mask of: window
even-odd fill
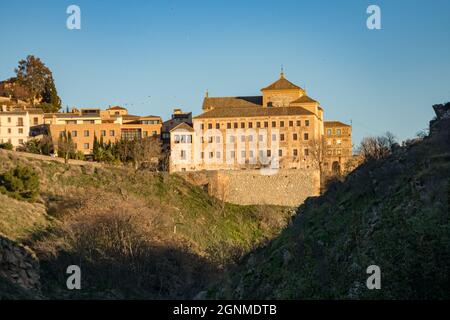
[[[283,154],[282,148],[281,150],[280,148],[278,154],[280,158],[281,156],[282,158]]]
[[[253,123],[251,122],[248,123],[248,128],[252,128],[253,127]]]
[[[234,143],[235,141],[235,136],[230,136],[230,143]]]
[[[280,127],[284,127],[284,121],[280,121]]]
[[[261,127],[261,123],[260,122],[256,122],[256,127],[259,128]]]
[[[251,135],[248,136],[248,141],[251,142],[253,141],[253,136]]]
[[[157,135],[157,132],[156,131],[152,131],[152,135],[155,136]]]
[[[72,137],[77,137],[77,130],[76,132],[75,130],[71,132]]]
[[[216,158],[219,159],[221,158],[221,152],[217,151],[219,152],[216,152]]]
[[[304,149],[304,152],[305,156],[309,156],[309,149]]]
[[[271,150],[267,150],[267,157],[271,157]]]
[[[106,130],[101,130],[101,136],[104,136],[102,137],[106,136]],[[146,131],[145,133],[147,133]]]
[[[111,137],[115,136],[115,131],[114,130],[110,130],[110,135]]]
[[[276,121],[272,121],[272,127],[276,127]]]
[[[201,159],[204,159],[204,152],[201,152]]]
[[[327,129],[327,135],[330,136],[332,135],[332,129]]]
[[[181,150],[180,152],[180,156],[182,160],[185,160],[186,158],[186,151],[185,150]]]
[[[83,124],[95,124],[95,120],[83,120]]]
[[[340,155],[341,155],[341,149],[337,149],[337,154]]]
[[[84,143],[83,147],[84,145],[84,149],[89,149],[89,143]]]
[[[65,131],[60,131],[60,136],[59,134],[60,138],[66,137],[65,136]]]
[[[23,128],[19,128],[18,131],[19,134],[23,134]]]
[[[268,121],[264,122],[264,127],[267,128],[268,128],[269,123],[267,122]]]
[[[342,139],[339,139],[335,142],[339,145],[340,145],[342,141],[340,140]]]
[[[11,117],[6,118],[9,120],[7,120],[9,124],[10,122],[11,124]]]
[[[23,119],[24,118],[20,117],[18,119],[18,126],[23,126]]]
[[[245,128],[245,122],[241,122],[241,128]]]
[[[231,129],[231,123],[227,123],[227,129]]]
[[[209,123],[208,125],[208,129],[212,129],[212,123]]]
[[[301,120],[297,120],[296,123],[297,126],[301,126]]]
[[[241,152],[241,158],[245,158],[246,156],[246,152],[247,151],[243,150]]]
[[[304,133],[304,140],[308,140],[309,138],[309,134],[308,133]]]
[[[264,136],[263,135],[259,135],[258,140],[260,141],[258,142],[263,142],[264,140]]]
[[[237,129],[238,128],[238,124],[236,121],[234,124],[234,128]]]
[[[241,142],[245,142],[245,136],[243,135],[241,135]]]
[[[8,133],[11,134],[12,132],[11,128],[8,128]]]
[[[208,143],[212,143],[213,141],[213,137],[209,136],[211,137],[208,137]]]
[[[272,141],[276,141],[277,139],[277,135],[276,134],[272,134]]]
[[[24,140],[22,139],[20,139],[18,140],[19,144],[23,144]]]
[[[293,136],[293,140],[298,140],[298,137],[297,133],[294,133]]]
[[[337,129],[336,132],[339,137],[341,134],[341,129]]]
[[[297,149],[293,149],[293,156],[297,156],[298,154],[298,150]]]
[[[289,127],[293,127],[293,121],[289,121]]]
[[[285,138],[284,134],[280,134],[280,141],[284,141],[285,139]]]
[[[220,140],[221,142],[220,136],[216,136],[216,143],[220,143]]]
[[[249,153],[249,158],[254,158],[254,155],[253,150],[250,150]]]
[[[230,151],[230,156],[233,160],[235,157],[235,151]]]
[[[39,121],[38,117],[34,117],[33,119],[33,123],[34,125],[38,125]]]
[[[213,152],[209,152],[209,158],[212,159],[214,155]]]
[[[220,123],[216,123],[216,129],[220,129]]]
[[[200,125],[200,129],[203,130],[204,129],[204,125],[202,122]]]
[[[144,131],[143,134],[144,137],[148,137],[148,131]],[[103,134],[103,130],[101,134],[102,134],[102,136],[104,136],[107,134],[106,133],[105,131],[104,135]]]
[[[309,126],[309,120],[305,120],[305,126]]]
[[[84,135],[85,137],[89,137],[89,130],[84,130]]]

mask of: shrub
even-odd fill
[[[0,191],[7,193],[17,198],[30,199],[34,199],[39,191],[39,176],[33,168],[29,166],[21,166],[19,165],[11,169],[4,174],[0,176]]]
[[[7,142],[5,143],[0,143],[0,149],[11,150],[13,150],[13,145],[11,143]]]

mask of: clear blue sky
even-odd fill
[[[430,105],[450,100],[450,0],[416,1],[356,1],[211,1],[103,1],[55,0],[25,1],[1,1],[0,79],[11,77],[19,59],[31,53],[39,57],[52,69],[64,105],[83,107],[105,107],[118,104],[129,108],[130,112],[138,114],[158,114],[167,120],[174,106],[200,113],[205,90],[209,89],[211,96],[257,95],[260,89],[278,78],[280,65],[284,66],[287,79],[305,88],[310,96],[320,101],[329,120],[353,121],[355,144],[364,136],[379,134],[390,129],[400,140],[410,137],[425,127],[434,114]],[[366,8],[370,3],[381,6],[382,30],[367,30],[366,25]],[[82,14],[82,30],[66,29],[66,8],[71,4],[80,5]]]

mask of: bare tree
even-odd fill
[[[321,180],[325,173],[325,168],[324,163],[325,165],[326,152],[327,146],[326,148],[326,143],[325,139],[322,137],[318,139],[311,140],[308,145],[308,151],[313,163],[314,167],[318,169],[320,174]]]
[[[138,138],[131,141],[131,146],[130,150],[132,161],[136,170],[144,166],[153,168],[157,167],[161,158],[162,150],[162,146],[160,140],[156,137],[147,137],[145,138]]]
[[[393,146],[397,143],[394,135],[390,132],[386,132],[384,136],[371,137],[367,137],[362,140],[359,147],[358,146],[358,151],[363,160],[364,161],[381,159],[387,156],[391,153]]]
[[[68,159],[75,153],[75,145],[72,139],[71,134],[69,131],[68,134],[65,130],[64,133],[59,139],[58,142],[58,156],[63,157],[65,161],[66,165],[68,163]]]

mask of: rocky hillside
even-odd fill
[[[9,262],[16,257],[8,255],[7,263],[0,267],[0,298],[34,297],[67,299],[76,298],[192,298],[244,254],[277,235],[290,219],[293,211],[287,208],[271,206],[242,206],[226,204],[211,197],[202,189],[189,184],[179,177],[156,173],[137,171],[124,167],[94,166],[88,163],[72,165],[37,159],[18,153],[0,150],[0,175],[19,165],[32,168],[39,175],[39,194],[34,200],[26,200],[8,193],[0,195],[0,231],[7,243],[15,242],[18,246],[25,245],[38,257],[40,284],[39,289],[26,290],[16,273],[16,265]],[[82,273],[82,290],[68,291],[66,285],[66,268],[71,264],[80,265]],[[22,272],[18,261],[18,272]]]
[[[430,124],[430,136],[421,141],[413,141],[393,151],[391,155],[381,160],[368,162],[349,175],[343,183],[336,183],[322,196],[308,201],[300,207],[292,224],[278,237],[262,248],[247,255],[240,266],[230,273],[228,279],[209,292],[212,298],[299,299],[413,299],[450,298],[450,103],[434,106],[437,116]],[[368,290],[366,286],[368,275],[365,270],[372,264],[381,268],[381,290]]]

